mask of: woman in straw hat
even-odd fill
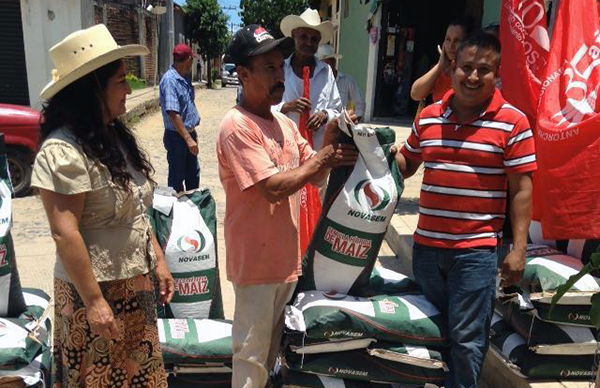
[[[54,289],[55,303],[53,378],[56,387],[167,387],[166,378],[158,338],[155,292],[155,280],[159,286],[161,303],[167,303],[173,295],[173,280],[167,269],[162,253],[151,231],[145,212],[150,203],[154,184],[151,178],[153,170],[146,154],[141,151],[132,132],[118,118],[125,110],[126,95],[132,92],[125,79],[124,56],[147,55],[148,50],[140,45],[118,46],[104,25],[98,25],[72,34],[50,49],[50,56],[57,69],[53,70],[53,80],[42,90],[41,97],[47,101],[43,110],[44,122],[41,129],[41,147],[35,161],[31,185],[39,189],[57,249]]]

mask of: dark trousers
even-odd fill
[[[193,155],[189,150],[183,138],[175,131],[165,130],[163,141],[167,153],[168,169],[168,186],[173,188],[177,192],[192,190],[199,187],[200,173],[200,168],[197,156]],[[197,134],[193,130],[190,134],[195,142],[197,139]]]
[[[495,293],[495,282],[497,271],[497,254],[495,249],[443,249],[415,244],[413,250],[413,273],[424,294],[447,318],[448,332],[450,343],[449,353],[445,356],[449,369],[449,373],[444,388],[475,388],[489,343],[488,338],[493,309]]]

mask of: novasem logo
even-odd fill
[[[363,206],[367,206],[374,212],[384,209],[390,202],[390,194],[384,189],[374,184],[369,180],[361,180],[356,186],[354,190],[354,196],[356,201]]]
[[[197,253],[204,249],[206,244],[206,240],[202,233],[198,230],[194,230],[188,235],[184,235],[180,237],[177,241],[177,247],[180,251],[185,252]]]

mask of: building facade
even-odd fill
[[[339,62],[339,70],[352,76],[364,94],[366,102],[365,120],[394,117],[412,117],[419,103],[410,99],[410,88],[415,79],[431,68],[438,59],[437,45],[443,43],[446,26],[452,20],[464,14],[472,16],[479,27],[499,22],[500,10],[500,0],[460,0],[450,1],[366,0],[361,1],[345,0],[324,0],[321,4],[320,11],[322,16],[333,21],[336,28],[336,35],[332,42],[338,53],[344,56]]]

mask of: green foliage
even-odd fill
[[[228,40],[228,17],[224,13],[216,0],[187,0],[184,10],[186,15],[186,32],[189,37],[200,46],[201,55],[211,58],[217,57],[224,53]]]
[[[558,287],[555,294],[552,299],[550,313],[552,313],[553,309],[558,302],[574,285],[578,281],[584,276],[592,271],[600,268],[600,252],[597,252],[591,255],[590,260],[581,270],[580,272],[570,277],[569,278],[566,283]],[[591,300],[592,304],[590,313],[592,322],[597,328],[600,328],[600,293],[598,293],[593,295]]]
[[[216,80],[220,78],[221,76],[219,69],[215,69],[217,68],[213,69],[212,69],[211,73],[213,81],[214,80]]]
[[[146,83],[145,80],[139,78],[131,73],[130,73],[125,76],[125,78],[129,85],[132,90],[142,89],[146,87]]]
[[[266,28],[276,39],[283,36],[280,30],[280,22],[286,16],[292,14],[299,15],[311,5],[311,1],[307,0],[240,0],[240,14],[243,24],[259,24]]]
[[[592,296],[591,301],[590,318],[591,322],[596,328],[600,328],[600,293],[597,293]]]

